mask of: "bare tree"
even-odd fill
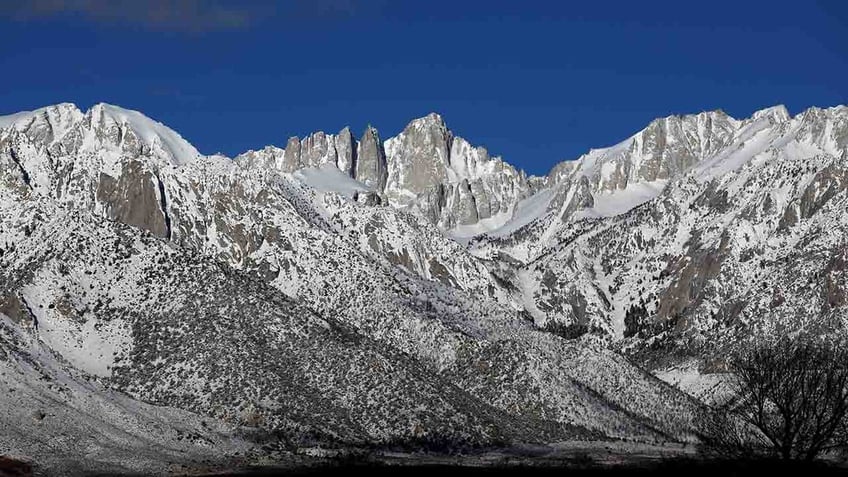
[[[813,460],[823,452],[846,447],[846,421],[848,414],[848,348],[841,343],[783,338],[770,345],[754,347],[736,355],[730,361],[732,397],[721,406],[716,406],[702,422],[706,431],[703,441],[708,448],[727,457],[736,457],[764,452],[786,459]]]

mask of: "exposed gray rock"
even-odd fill
[[[509,219],[517,203],[537,189],[531,187],[525,174],[496,157],[490,157],[487,150],[482,147],[474,147],[462,138],[456,137],[450,132],[441,116],[434,113],[422,118],[414,120],[397,136],[385,142],[390,172],[384,192],[392,205],[399,207],[410,207],[418,210],[444,230],[449,231],[459,226],[472,226],[502,213],[501,223]]]
[[[336,137],[337,167],[343,172],[351,177],[355,177],[354,165],[356,164],[357,154],[357,142],[354,136],[352,135],[349,127],[346,127],[340,131]]]
[[[302,165],[305,167],[311,167],[318,168],[325,164],[330,164],[336,167],[338,160],[336,146],[335,137],[331,135],[327,135],[323,132],[319,131],[305,138],[302,144]]]
[[[544,178],[530,178],[498,157],[490,157],[485,147],[475,147],[450,132],[441,116],[435,113],[412,121],[399,135],[388,140],[385,147],[376,129],[368,126],[359,142],[353,138],[348,127],[335,136],[317,132],[302,139],[291,137],[285,151],[270,146],[260,151],[249,151],[237,157],[236,162],[247,168],[273,168],[282,172],[292,172],[305,167],[318,168],[330,164],[371,188],[393,206],[417,210],[445,231],[461,226],[473,226],[483,220],[502,215],[497,223],[508,220],[518,202],[545,185]]]
[[[426,117],[414,120],[407,126],[401,134],[387,142],[386,148],[390,158],[389,169],[386,189],[388,194],[398,203],[403,203],[407,193],[415,196],[433,187],[447,182],[447,172],[450,162],[450,153],[452,137],[443,120],[438,114],[432,113]]]
[[[458,204],[457,211],[459,225],[472,225],[477,223],[480,218],[476,198],[467,179],[463,179],[454,189],[454,203]],[[483,201],[486,199],[484,194],[480,194]]]
[[[369,206],[374,206],[382,204],[382,199],[378,193],[369,191],[363,191],[361,192],[356,192],[353,197],[354,201],[362,205]]]
[[[301,140],[297,137],[291,137],[287,142],[285,150],[284,159],[281,169],[282,172],[292,172],[303,167],[303,164],[301,154]]]
[[[378,132],[375,128],[368,126],[364,132],[359,142],[358,148],[356,153],[354,178],[362,183],[381,191],[385,189],[388,171],[387,170],[386,153]]]
[[[103,205],[107,217],[149,231],[159,237],[168,238],[170,234],[170,228],[165,206],[164,189],[159,180],[144,164],[138,161],[133,160],[125,163],[119,178],[114,178],[101,172],[96,194],[97,200]]]
[[[549,177],[555,184],[579,174],[588,177],[594,191],[612,191],[626,188],[631,183],[649,182],[677,177],[702,160],[719,152],[733,139],[735,131],[739,128],[739,122],[718,110],[694,115],[674,115],[652,121],[646,128],[630,138],[612,147],[593,150],[573,162],[561,163],[554,168]]]

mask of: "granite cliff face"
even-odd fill
[[[103,104],[96,105],[84,113],[71,104],[61,104],[33,112],[4,118],[0,123],[4,130],[0,138],[0,153],[6,171],[16,171],[19,178],[16,188],[53,199],[59,203],[89,208],[116,220],[140,227],[166,239],[171,233],[162,175],[177,167],[191,163],[200,156],[196,149],[171,130],[139,113]]]
[[[496,227],[509,219],[517,202],[535,191],[534,180],[497,157],[491,158],[485,148],[473,146],[450,131],[441,116],[434,113],[413,121],[398,135],[383,141],[375,128],[368,126],[358,141],[354,140],[348,127],[335,136],[317,132],[303,139],[290,138],[284,150],[270,146],[260,151],[250,151],[237,157],[237,163],[275,169],[281,172],[291,172],[304,168],[319,168],[331,164],[348,176],[363,184],[380,198],[378,202],[401,209],[418,211],[441,229],[465,238]],[[543,182],[539,177],[535,182]]]
[[[525,174],[497,158],[491,158],[485,148],[472,146],[465,140],[452,134],[438,114],[432,114],[409,124],[402,133],[388,141],[386,147],[389,160],[389,177],[385,192],[391,204],[397,207],[415,207],[442,229],[462,235],[484,230],[506,220],[517,202],[531,193],[531,187]]]
[[[376,129],[370,126],[365,130],[357,147],[357,153],[354,163],[355,167],[350,172],[352,177],[366,185],[378,191],[382,191],[385,189],[388,171],[387,168],[387,161],[384,146]]]

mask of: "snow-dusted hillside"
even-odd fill
[[[734,120],[720,113],[662,119],[614,148],[591,152],[576,162],[555,168],[553,194],[567,197],[524,227],[510,235],[489,234],[470,244],[475,255],[486,257],[512,256],[522,262],[504,272],[517,287],[528,311],[540,326],[573,334],[595,333],[616,339],[642,361],[656,367],[695,356],[708,367],[716,364],[708,357],[758,333],[789,333],[797,329],[842,330],[848,315],[846,269],[848,205],[848,107],[812,108],[791,118],[783,107],[766,109],[745,120]],[[667,173],[645,168],[646,158],[660,157]],[[627,195],[637,187],[653,189],[635,198]],[[618,202],[609,213],[603,213],[611,201]],[[646,153],[644,144],[656,145]]]
[[[692,439],[697,401],[632,365],[631,359],[698,397],[718,380],[698,374],[721,368],[722,351],[759,334],[843,330],[848,313],[848,108],[810,109],[793,117],[782,107],[768,108],[740,121],[719,111],[658,119],[629,139],[556,166],[546,178],[531,177],[453,134],[436,113],[413,121],[399,135],[384,141],[372,126],[357,140],[347,127],[335,135],[319,133],[231,158],[202,155],[174,131],[140,113],[102,103],[84,112],[69,103],[0,118],[0,402],[27,412],[0,414],[6,430],[0,441],[16,455],[33,457],[48,465],[160,472],[159,457],[194,469],[268,459],[296,459],[294,452],[308,446],[441,442],[488,445],[505,441],[547,442],[581,438]],[[44,438],[59,428],[74,443],[53,460],[43,450]],[[110,458],[108,448],[136,449]]]
[[[611,147],[592,150],[576,160],[559,163],[546,178],[527,177],[496,160],[480,160],[488,155],[454,136],[437,114],[413,121],[399,136],[386,140],[387,185],[374,191],[388,204],[426,218],[484,262],[499,286],[494,295],[544,328],[570,337],[590,333],[603,336],[652,367],[695,357],[702,358],[760,332],[786,332],[803,327],[839,329],[846,318],[845,248],[846,192],[845,168],[848,143],[848,107],[812,108],[792,117],[782,105],[755,112],[750,118],[736,119],[719,110],[657,119],[631,137]],[[496,206],[480,214],[482,197],[498,197]],[[646,346],[661,346],[666,351],[647,354]]]
[[[626,438],[647,441],[692,439],[697,402],[639,369],[595,338],[565,339],[537,328],[525,307],[523,292],[506,274],[518,262],[480,259],[451,237],[460,223],[472,228],[497,215],[497,226],[515,219],[511,211],[539,210],[532,192],[544,185],[450,134],[435,114],[414,122],[403,134],[383,144],[372,128],[361,141],[317,134],[279,150],[271,147],[235,159],[200,155],[175,132],[137,112],[100,104],[86,112],[66,104],[0,119],[0,313],[3,325],[3,362],[8,375],[59,415],[77,412],[85,399],[105,403],[86,419],[69,419],[64,434],[73,437],[114,423],[109,406],[121,406],[131,423],[117,426],[134,436],[115,441],[144,451],[137,460],[113,461],[72,447],[68,452],[82,465],[105,465],[148,471],[158,453],[199,468],[208,456],[239,463],[267,459],[269,445],[280,459],[302,447],[427,442],[486,445],[507,441],[548,442],[588,438]],[[28,384],[43,372],[87,393],[79,398]],[[14,454],[46,459],[35,441],[12,437],[7,440]],[[21,434],[33,427],[31,415],[6,414],[3,424]],[[191,428],[194,441],[188,447],[169,438]],[[186,415],[172,423],[155,424],[159,412]],[[157,447],[147,443],[155,434],[146,425],[165,435]]]

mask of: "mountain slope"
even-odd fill
[[[699,373],[720,369],[727,350],[764,333],[842,332],[848,315],[848,108],[810,109],[793,117],[778,106],[739,121],[719,111],[658,119],[627,140],[556,166],[546,178],[530,177],[454,135],[436,113],[413,121],[401,134],[383,141],[370,125],[358,141],[346,127],[337,136],[318,133],[236,157],[203,156],[171,130],[137,112],[100,104],[84,112],[66,103],[0,119],[0,271],[3,351],[12,381],[31,384],[40,373],[57,376],[99,402],[147,402],[190,414],[179,422],[229,459],[248,448],[258,460],[257,443],[239,439],[242,429],[255,429],[284,453],[306,446],[436,441],[470,445],[591,438],[692,440],[699,403],[632,364],[631,359],[671,381],[680,365]],[[172,441],[178,427],[166,429],[164,452],[196,467],[206,458],[201,450]],[[54,402],[58,413],[73,413],[81,401],[55,397],[53,389],[25,384],[38,399]],[[30,429],[32,419],[6,416],[11,429]],[[139,422],[151,422],[153,409],[134,403]],[[218,423],[215,433],[196,427],[204,417]],[[133,445],[149,450],[149,430]],[[83,421],[74,421],[72,433],[86,431]],[[30,440],[19,452],[36,452]],[[141,458],[131,469],[153,465]]]
[[[507,241],[476,245],[510,250],[517,243],[538,251],[538,257],[513,271],[529,307],[541,327],[574,327],[581,332],[594,331],[627,340],[627,345],[640,352],[665,342],[662,353],[647,353],[651,361],[663,362],[676,354],[697,357],[768,330],[783,333],[802,328],[840,329],[846,316],[845,242],[848,128],[848,108],[838,107],[825,110],[813,108],[790,119],[781,108],[766,110],[740,123],[728,145],[706,155],[669,182],[657,197],[618,216],[600,217],[579,210],[568,218],[544,217]],[[561,229],[544,243],[545,227]]]
[[[418,200],[392,207],[393,183],[432,191],[445,177],[403,183],[387,163],[386,188],[347,175],[339,166],[337,137],[336,164],[321,161],[286,172],[257,152],[232,160],[218,156],[189,157],[178,152],[194,149],[175,142],[178,135],[148,120],[113,106],[99,105],[84,113],[67,104],[25,119],[3,120],[10,126],[0,130],[0,185],[2,192],[3,301],[0,310],[13,333],[35,343],[78,379],[95,379],[133,399],[176,408],[238,426],[259,427],[291,450],[314,442],[347,445],[433,440],[479,446],[505,441],[547,442],[578,438],[691,439],[697,403],[590,339],[569,341],[537,329],[523,315],[510,284],[444,234]],[[501,180],[498,171],[472,162],[451,164],[452,174]],[[11,343],[8,352],[17,361],[39,361],[30,347]],[[414,141],[389,142],[382,150],[418,154]],[[350,163],[352,172],[363,156],[382,149],[359,143]],[[300,157],[319,157],[300,147]],[[428,117],[423,130],[440,123]],[[506,182],[523,178],[508,171]]]

